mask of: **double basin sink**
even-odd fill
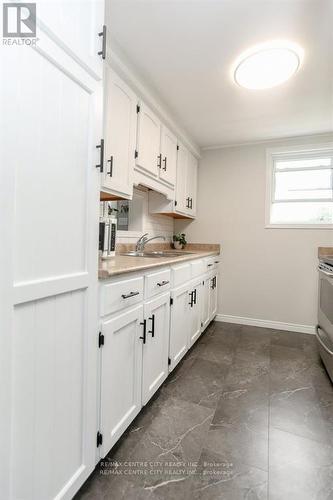
[[[190,255],[194,254],[192,252],[180,251],[173,250],[167,251],[132,251],[119,254],[123,256],[142,257],[150,258],[171,257],[177,257],[185,255]]]

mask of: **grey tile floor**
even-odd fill
[[[76,500],[134,500],[146,499],[202,500],[218,499],[323,500],[333,499],[333,388],[319,358],[314,336],[224,323],[212,323],[205,333],[171,375],[150,403],[146,406],[108,456],[103,460],[77,495]]]

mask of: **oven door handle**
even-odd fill
[[[333,356],[333,352],[328,348],[321,337],[320,332],[323,331],[318,324],[316,327],[317,335],[317,339],[323,348],[329,355]]]
[[[318,267],[318,270],[324,274],[325,275],[329,277],[333,278],[333,273],[330,273],[324,270],[320,267]]]

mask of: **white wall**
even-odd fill
[[[190,242],[214,242],[222,244],[222,258],[218,308],[220,314],[306,325],[315,325],[317,314],[317,246],[333,246],[333,231],[321,229],[265,229],[266,159],[266,148],[276,146],[333,141],[333,135],[306,137],[263,144],[257,144],[205,151],[201,160],[199,172],[198,215],[196,221],[189,223],[177,221],[175,225],[175,231],[184,230]]]

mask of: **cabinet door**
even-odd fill
[[[162,166],[160,170],[160,178],[169,183],[170,185],[174,186],[176,181],[177,154],[177,139],[175,135],[167,128],[163,126],[161,134],[161,144],[162,162]]]
[[[208,325],[210,321],[210,307],[211,287],[211,277],[209,276],[205,276],[203,280],[202,304],[202,320],[201,318],[202,326],[202,331],[204,331]]]
[[[190,297],[190,306],[189,313],[190,317],[189,324],[188,347],[189,348],[193,345],[200,336],[201,332],[201,323],[203,299],[203,290],[202,279],[199,279],[192,283],[191,288],[192,297]]]
[[[187,182],[187,173],[188,151],[184,146],[180,144],[177,154],[177,165],[176,188],[176,199],[177,203],[176,210],[181,213],[187,214],[189,210],[188,205]]]
[[[170,371],[175,367],[186,353],[188,347],[189,315],[190,289],[188,284],[187,284],[173,291],[171,295],[173,302],[171,306],[171,314],[170,333],[169,356],[171,360]]]
[[[158,178],[161,167],[160,141],[161,137],[161,124],[158,118],[145,104],[141,103],[138,115],[137,147],[138,155],[136,161],[136,165],[137,167],[155,178]]]
[[[136,307],[105,321],[102,325],[102,332],[104,336],[104,345],[101,351],[101,424],[100,428],[103,435],[103,440],[101,456],[104,457],[126,429],[141,409],[142,356],[142,342],[141,338],[143,331],[143,305]]]
[[[135,149],[137,116],[136,112],[137,100],[135,95],[131,90],[106,63],[105,70],[105,108],[104,129],[105,147],[104,170],[102,177],[102,189],[106,189],[114,194],[127,198],[132,197],[133,189],[133,174],[135,162]]]
[[[216,315],[217,313],[217,285],[218,275],[214,274],[212,278],[211,276],[210,283],[210,302],[209,309],[210,313],[209,315],[211,321]]]
[[[197,195],[197,186],[198,166],[198,162],[196,158],[191,154],[193,153],[188,152],[187,178],[187,186],[186,190],[187,192],[186,197],[189,197],[189,209],[188,213],[194,216],[196,215]]]
[[[170,302],[170,293],[166,293],[144,304],[144,316],[146,320],[146,341],[143,347],[143,363],[142,396],[142,403],[146,404],[167,377],[168,373],[168,358],[169,336]]]

